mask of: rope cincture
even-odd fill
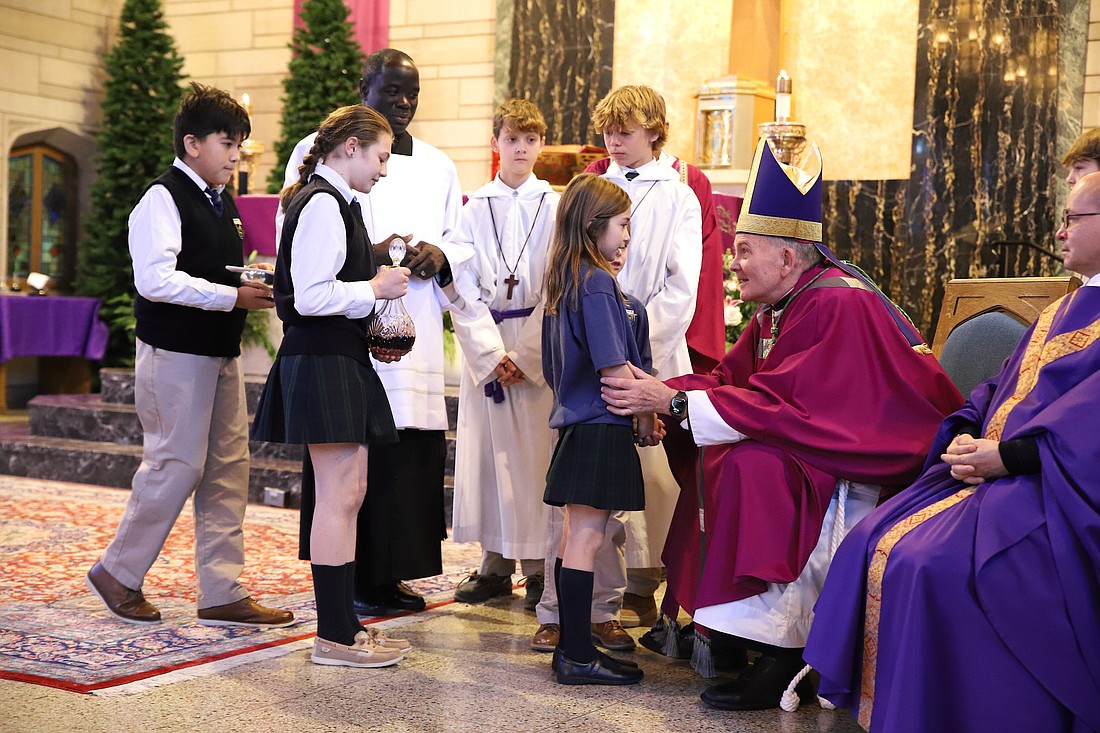
[[[845,535],[846,515],[846,503],[848,495],[849,483],[846,479],[840,479],[837,484],[837,500],[833,526],[830,533],[829,554],[830,564]],[[812,670],[811,665],[805,665],[801,671],[795,676],[781,696],[780,708],[787,712],[795,712],[800,704],[800,699],[795,690],[798,685]],[[818,701],[821,707],[826,710],[836,710],[836,705],[818,695]]]

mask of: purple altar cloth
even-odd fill
[[[55,356],[72,356],[95,360],[103,358],[108,340],[108,328],[98,317],[100,300],[92,298],[49,296],[2,296],[0,300],[0,363],[22,356],[50,357]]]

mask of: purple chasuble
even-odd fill
[[[1100,439],[1100,288],[1086,286],[1060,300],[1039,318],[997,376],[975,388],[965,406],[942,423],[920,479],[862,521],[841,544],[818,603],[805,657],[822,675],[821,695],[852,710],[868,730],[901,733],[941,730],[1012,732],[1100,730]],[[1004,440],[1033,435],[1040,450],[1040,473],[1004,476],[971,488],[953,479],[940,457],[963,423],[981,424],[985,436]]]
[[[878,296],[833,267],[817,267],[802,275],[780,319],[776,340],[765,358],[758,347],[762,337],[771,333],[769,319],[757,317],[711,375],[685,375],[665,382],[678,390],[704,390],[723,420],[751,439],[705,449],[702,500],[696,482],[694,455],[669,450],[670,463],[682,487],[662,557],[668,570],[667,612],[677,602],[690,614],[698,608],[744,599],[763,592],[769,583],[788,583],[798,578],[818,538],[838,478],[895,488],[905,486],[916,477],[937,425],[961,403],[961,396],[931,355],[916,352],[898,330]],[[700,500],[705,514],[705,534],[700,532]]]

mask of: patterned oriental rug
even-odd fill
[[[129,495],[129,491],[0,475],[0,619],[0,678],[95,694],[128,694],[310,646],[315,633],[315,611],[308,563],[297,559],[298,511],[248,505],[245,524],[246,564],[241,581],[261,604],[293,610],[297,623],[287,628],[267,630],[233,627],[208,627],[197,624],[194,600],[193,517],[188,504],[145,580],[145,596],[162,611],[163,624],[141,627],[117,621],[85,587],[83,576],[111,541]],[[444,574],[408,583],[426,597],[429,608],[452,602],[454,586],[481,563],[478,544],[459,544],[443,542]],[[409,622],[409,615],[372,621],[383,629]]]

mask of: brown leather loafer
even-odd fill
[[[256,603],[250,596],[233,603],[198,610],[198,624],[209,626],[241,626],[271,628],[276,628],[288,626],[294,623],[294,616],[290,611],[268,608]]]
[[[633,650],[635,646],[635,641],[626,631],[620,621],[616,619],[601,623],[592,623],[591,628],[591,634],[592,642],[609,650],[624,651]]]
[[[140,625],[149,625],[159,623],[161,619],[160,611],[145,599],[141,590],[133,590],[125,587],[106,571],[98,560],[86,575],[85,581],[87,586],[99,599],[111,614],[124,622]]]
[[[624,628],[633,628],[641,626],[650,627],[657,621],[659,613],[653,596],[642,596],[626,592],[623,597],[620,613],[620,620]]]
[[[560,635],[560,628],[558,624],[550,623],[540,625],[533,637],[530,645],[531,649],[541,652],[553,652],[559,643]]]

